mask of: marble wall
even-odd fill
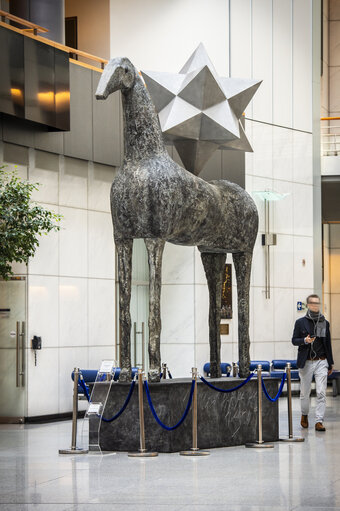
[[[314,290],[314,270],[321,271],[318,257],[314,262],[314,223],[313,212],[321,200],[315,188],[314,174],[318,170],[319,158],[314,146],[319,144],[319,137],[313,135],[313,116],[319,117],[320,103],[315,102],[315,91],[320,85],[320,79],[314,69],[320,65],[320,53],[313,51],[313,46],[320,36],[320,31],[316,29],[319,4],[306,0],[231,0],[220,7],[216,6],[216,17],[224,18],[228,39],[227,46],[223,42],[222,32],[217,29],[218,48],[212,44],[209,22],[203,37],[199,19],[192,39],[186,39],[179,29],[176,40],[189,55],[198,39],[206,45],[212,59],[220,73],[229,72],[231,76],[262,78],[263,83],[246,112],[246,131],[255,151],[246,155],[245,175],[246,189],[249,193],[268,189],[287,195],[283,200],[271,204],[271,231],[277,233],[277,246],[271,248],[271,299],[265,299],[265,258],[260,236],[264,229],[264,204],[256,198],[260,216],[260,230],[255,249],[251,288],[251,316],[250,320],[251,354],[252,359],[294,358],[297,352],[290,342],[294,321],[304,313],[297,311],[297,301],[305,301],[306,296]],[[196,249],[167,246],[164,260],[162,310],[162,356],[176,376],[188,375],[192,364],[201,368],[209,358],[208,333],[208,294],[200,257]],[[143,48],[136,46],[133,39],[126,41],[117,24],[126,15],[115,1],[116,14],[111,26],[118,30],[111,32],[111,50],[126,44],[133,57],[142,66],[160,70],[168,66],[174,71],[180,67],[181,59],[175,67],[173,60],[173,48],[159,52],[153,51],[143,63]],[[233,288],[234,318],[228,321],[231,330],[228,336],[222,336],[222,359],[227,362],[238,361],[236,288],[234,275]],[[167,21],[164,15],[164,5],[154,1],[153,6],[158,24],[160,41],[167,38]],[[199,2],[201,16],[204,9],[204,2]],[[188,9],[191,1],[186,1],[182,10]],[[204,171],[204,178],[209,179],[208,173]],[[227,4],[229,13],[223,13]],[[146,46],[150,42],[146,35]]]
[[[30,262],[27,269],[24,265],[16,265],[14,272],[27,275],[28,324],[27,375],[27,416],[43,415],[69,412],[72,408],[72,387],[70,375],[74,367],[98,367],[102,359],[114,357],[115,329],[115,267],[111,217],[109,210],[109,191],[115,172],[113,167],[36,150],[29,149],[29,164],[17,167],[21,176],[40,183],[39,191],[35,192],[33,198],[37,203],[62,215],[61,230],[42,237],[35,256]],[[38,363],[35,367],[33,352],[30,348],[30,340],[35,335],[41,336],[43,349],[37,353]],[[10,168],[14,168],[14,162],[8,160],[7,143],[1,143],[0,159]]]
[[[318,206],[313,174],[320,162],[314,152],[313,115],[320,112],[320,104],[313,103],[313,90],[321,85],[313,76],[316,66],[320,67],[320,55],[313,50],[321,34],[312,30],[316,7],[321,3],[308,0],[228,0],[224,1],[184,0],[179,4],[151,0],[145,5],[136,0],[127,2],[110,0],[111,56],[128,55],[138,68],[177,71],[201,40],[220,74],[249,78],[263,78],[263,83],[246,113],[245,128],[255,152],[245,155],[245,186],[249,193],[266,189],[288,194],[284,199],[271,205],[271,230],[277,233],[277,246],[271,248],[271,299],[265,300],[264,251],[259,238],[264,228],[263,202],[256,198],[260,216],[260,231],[255,248],[251,287],[251,355],[252,359],[293,358],[296,352],[290,341],[294,321],[301,313],[296,312],[296,302],[302,300],[314,289],[314,207]],[[28,350],[28,398],[27,415],[32,416],[71,411],[72,387],[69,374],[74,366],[97,368],[103,358],[114,357],[115,323],[115,270],[111,220],[109,212],[109,189],[116,168],[87,160],[100,158],[100,152],[110,152],[108,164],[115,165],[119,151],[107,146],[89,152],[86,140],[64,137],[68,156],[29,147],[27,160],[21,158],[20,131],[15,139],[1,143],[2,159],[11,163],[21,163],[19,170],[22,176],[41,183],[40,192],[34,197],[38,202],[64,215],[61,232],[42,238],[40,246],[28,267],[28,337],[41,334],[44,348],[38,355],[38,366],[34,366],[33,354]],[[193,364],[200,369],[209,358],[208,331],[208,293],[203,269],[197,248],[167,245],[164,256],[162,302],[162,360],[168,364],[174,376],[189,376]],[[228,362],[237,361],[237,297],[234,275],[233,284],[233,319],[229,320],[230,334],[222,337],[222,360]],[[111,111],[101,110],[103,118],[91,113],[91,98],[88,98],[90,121],[84,124],[85,133],[99,125],[107,134],[109,122],[119,123],[119,110],[113,98]],[[94,84],[95,77],[82,81],[83,70],[77,78],[85,96],[89,96],[87,82]],[[81,99],[72,107],[81,113]],[[78,136],[83,127],[80,120],[75,131]],[[26,273],[26,268],[16,267],[16,273]]]
[[[339,367],[340,361],[340,321],[339,317],[340,297],[340,224],[326,224],[324,227],[324,303],[327,304],[326,316],[330,322],[332,339],[332,343],[335,367]]]

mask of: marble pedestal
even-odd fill
[[[213,390],[198,380],[198,448],[210,448],[240,445],[257,440],[257,380],[254,378],[239,390],[229,393],[221,393]],[[101,422],[100,445],[103,451],[137,451],[139,446],[138,389],[136,384],[129,405],[120,417],[111,423]],[[160,420],[168,426],[174,425],[181,417],[187,404],[191,383],[191,379],[173,379],[149,384],[150,392],[153,403]],[[159,452],[176,452],[190,448],[192,444],[192,418],[191,409],[183,424],[174,431],[167,431],[159,426],[152,415],[144,392],[145,437],[147,449]],[[263,441],[277,441],[279,437],[278,403],[269,402],[263,394]],[[127,396],[130,385],[125,383],[113,383],[108,397],[104,417],[109,418],[119,411]],[[208,379],[212,383],[221,388],[231,388],[240,383],[240,378]],[[276,396],[279,380],[267,378],[266,386],[271,396]],[[103,383],[103,397],[107,384]]]

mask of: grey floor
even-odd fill
[[[327,433],[316,433],[313,426],[307,431],[301,431],[299,424],[299,398],[293,398],[294,421],[294,433],[305,437],[305,443],[276,443],[274,449],[257,450],[238,447],[211,450],[211,455],[205,458],[188,458],[173,454],[164,454],[152,459],[133,459],[122,453],[108,455],[58,456],[58,449],[69,447],[71,422],[63,422],[44,425],[0,425],[0,510],[47,510],[101,510],[155,510],[159,511],[180,510],[227,510],[236,511],[283,510],[306,511],[340,509],[340,397],[327,396]],[[280,398],[280,426],[282,435],[287,434],[286,398]]]

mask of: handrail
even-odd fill
[[[26,29],[20,29],[8,24],[3,21],[0,21],[0,26],[4,27],[13,31],[23,34],[24,36],[32,38],[46,44],[54,47],[68,53],[71,61],[80,65],[86,65],[86,64],[77,60],[73,60],[72,57],[75,55],[97,62],[101,65],[101,69],[104,69],[104,67],[108,62],[108,60],[91,54],[62,44],[55,41],[49,40],[44,37],[37,35],[36,30],[41,29],[42,27],[16,17],[10,14],[5,11],[0,10],[1,20],[5,17],[9,19],[16,18],[16,22],[23,24],[26,22],[27,26],[33,29],[33,33],[28,33]],[[44,33],[48,31],[47,29],[43,29]],[[99,68],[94,68],[97,69],[99,72]]]
[[[16,16],[7,12],[7,11],[0,10],[1,22],[5,22],[6,19],[10,20],[27,27],[30,29],[32,29],[34,34],[37,35],[37,32],[41,32],[45,33],[49,31],[49,30],[36,24],[22,18]]]
[[[338,116],[334,116],[336,117],[321,117],[320,120],[323,121],[336,120],[340,120],[340,117]]]

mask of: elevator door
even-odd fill
[[[25,415],[26,397],[25,387],[26,383],[26,277],[15,277],[8,281],[0,281],[0,422],[22,422]]]

